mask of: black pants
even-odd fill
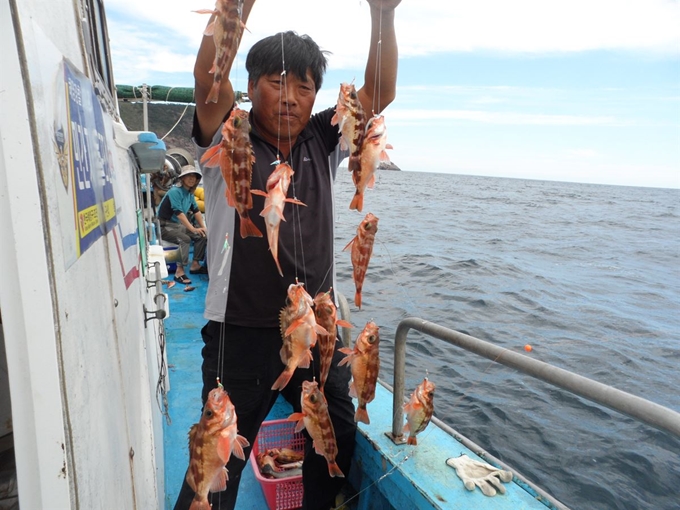
[[[205,345],[202,351],[203,361],[202,371],[203,379],[202,399],[204,404],[210,390],[217,386],[215,378],[219,376],[235,407],[238,421],[238,432],[253,445],[261,424],[277,400],[278,392],[270,389],[284,368],[279,352],[282,344],[279,328],[245,328],[209,321],[201,332]],[[338,445],[337,463],[347,478],[355,444],[356,424],[354,420],[355,408],[348,394],[348,386],[351,373],[348,366],[338,367],[338,362],[345,356],[337,350],[342,345],[338,340],[330,372],[325,387],[325,394]],[[334,506],[334,498],[346,481],[342,478],[329,477],[327,463],[324,457],[315,453],[308,435],[303,468],[303,510],[326,510]],[[234,509],[242,471],[247,463],[232,456],[227,465],[229,476],[226,490],[211,496],[214,510]],[[309,369],[297,369],[289,383],[281,392],[297,413],[301,410],[300,401],[302,380],[319,380],[319,355],[316,346],[313,350],[314,360]],[[194,495],[185,479],[174,509],[179,510],[188,510]],[[245,450],[247,460],[252,448],[248,446]],[[223,353],[220,357],[220,342],[223,338]],[[223,361],[219,367],[218,358]]]

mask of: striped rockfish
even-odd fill
[[[355,296],[355,305],[360,308],[362,303],[362,292],[363,284],[372,252],[375,238],[378,228],[378,223],[379,219],[371,213],[368,213],[357,228],[357,234],[345,247],[343,251],[348,250],[351,246],[351,260],[353,267],[353,277],[356,289]]]
[[[253,207],[250,187],[252,178],[252,166],[255,161],[254,152],[249,138],[250,126],[248,112],[235,106],[230,115],[224,123],[221,131],[223,136],[221,143],[208,149],[201,158],[200,162],[209,168],[219,166],[226,184],[226,195],[228,204],[237,210],[240,220],[240,234],[242,238],[250,236],[262,238],[262,234],[249,217],[248,212]]]
[[[354,349],[341,348],[340,352],[348,355],[339,363],[339,366],[350,363],[351,367],[352,377],[349,388],[349,396],[359,399],[354,421],[370,424],[366,406],[374,399],[380,365],[379,352],[379,327],[373,322],[369,321],[355,342]]]
[[[355,194],[350,204],[350,209],[355,210],[362,211],[363,207],[364,193],[366,188],[373,188],[375,181],[375,173],[381,161],[390,161],[385,149],[392,149],[391,145],[387,144],[387,131],[383,116],[377,115],[369,120],[366,126],[366,131],[359,152],[357,156],[350,156],[349,166],[356,189]]]
[[[313,446],[316,453],[325,457],[328,464],[330,477],[345,477],[335,460],[337,453],[337,444],[333,427],[328,410],[328,405],[323,394],[319,389],[317,381],[302,381],[301,408],[303,412],[290,414],[288,421],[297,421],[296,433],[305,428],[313,440]]]
[[[288,289],[287,306],[280,311],[280,322],[283,344],[280,353],[281,361],[286,366],[271,388],[273,390],[281,390],[286,386],[297,368],[308,368],[313,358],[311,348],[317,343],[317,335],[327,333],[325,329],[317,325],[314,313],[312,309],[313,300],[305,290],[302,283],[290,284]]]
[[[204,36],[212,36],[215,44],[215,59],[212,67],[209,72],[214,75],[213,82],[205,103],[218,101],[222,79],[228,76],[229,71],[236,55],[243,31],[245,27],[242,22],[243,0],[217,0],[214,10],[204,9],[194,11],[203,14],[216,14],[213,20],[204,31]]]
[[[403,408],[406,413],[406,418],[407,422],[404,427],[404,432],[409,432],[407,443],[411,445],[417,445],[416,435],[423,431],[430,422],[434,410],[433,401],[435,390],[435,384],[429,381],[426,376],[421,384],[416,387],[409,400]]]
[[[226,489],[228,474],[225,466],[232,454],[240,459],[245,460],[245,453],[243,448],[249,446],[249,442],[237,433],[237,418],[233,404],[222,385],[218,383],[218,387],[210,391],[200,421],[192,426],[189,433],[189,443],[190,461],[186,476],[186,481],[195,493],[190,510],[210,510],[210,505],[207,498],[209,492],[220,492]]]
[[[316,318],[317,324],[324,328],[328,333],[318,335],[319,361],[320,370],[319,383],[320,390],[323,392],[325,383],[329,373],[337,337],[337,327],[353,327],[350,323],[346,321],[337,319],[337,309],[331,295],[331,290],[317,294],[314,299],[314,311]]]
[[[266,184],[267,192],[259,190],[251,190],[252,194],[260,195],[265,197],[264,207],[260,215],[265,219],[266,229],[270,252],[271,252],[280,276],[284,276],[278,258],[278,245],[280,222],[285,220],[283,213],[286,202],[298,205],[305,206],[303,202],[293,198],[286,198],[287,194],[294,170],[286,163],[280,163],[269,177]]]
[[[354,84],[341,83],[340,90],[335,113],[331,121],[331,125],[337,125],[341,134],[340,146],[344,150],[349,150],[351,156],[357,154],[362,142],[364,136],[366,125],[366,116],[363,108],[359,100]]]

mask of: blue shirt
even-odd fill
[[[186,215],[190,211],[194,214],[199,211],[194,194],[183,186],[173,186],[165,195],[159,206],[158,215],[159,219],[168,220],[176,223],[180,223],[177,217],[178,214],[182,213]]]

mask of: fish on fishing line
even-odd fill
[[[294,173],[293,169],[286,163],[279,163],[267,180],[266,185],[267,191],[255,190],[251,190],[251,193],[265,197],[264,207],[260,215],[265,219],[266,229],[269,246],[280,276],[284,275],[278,259],[278,245],[280,222],[286,221],[283,212],[286,203],[290,203],[303,206],[307,205],[294,198],[287,198],[288,189]]]
[[[189,432],[189,443],[190,461],[186,476],[186,481],[195,493],[190,510],[210,510],[210,505],[207,498],[209,492],[220,492],[226,489],[228,478],[226,465],[232,455],[245,461],[245,454],[243,448],[249,446],[247,439],[237,434],[237,418],[234,407],[227,393],[218,381],[218,387],[211,390],[206,401],[200,421],[192,426]]]
[[[221,142],[207,150],[199,161],[207,167],[220,167],[226,186],[226,196],[228,205],[235,208],[240,218],[240,234],[242,238],[251,237],[262,237],[262,233],[252,221],[249,216],[249,211],[253,208],[251,189],[252,169],[255,157],[249,135],[250,131],[249,113],[235,106],[222,127],[223,138]]]
[[[407,443],[410,445],[417,445],[417,441],[416,436],[426,428],[430,421],[433,414],[434,406],[433,401],[436,385],[425,377],[423,381],[416,387],[409,400],[403,407],[406,414],[406,418],[407,422],[404,426],[404,432],[409,432]]]
[[[352,376],[349,388],[349,395],[358,399],[358,405],[355,414],[355,421],[370,424],[367,408],[367,404],[373,401],[380,367],[379,346],[379,328],[374,322],[369,321],[355,342],[354,348],[341,348],[340,352],[348,355],[338,363],[338,367],[350,363]]]
[[[352,328],[353,326],[348,322],[337,318],[337,309],[330,294],[332,289],[327,292],[318,293],[314,300],[314,311],[317,323],[327,331],[327,334],[319,334],[317,337],[319,356],[320,373],[319,380],[319,387],[322,392],[330,370],[336,341],[337,341],[337,327],[343,327]]]
[[[357,229],[357,235],[344,247],[343,252],[351,248],[351,260],[353,268],[353,278],[356,290],[355,295],[355,305],[361,310],[363,283],[366,275],[367,269],[373,249],[375,238],[378,228],[378,218],[369,212],[362,221]]]
[[[328,410],[328,405],[324,395],[319,389],[317,381],[302,381],[301,412],[291,414],[287,420],[297,422],[295,431],[300,432],[302,428],[306,429],[313,441],[313,446],[316,453],[325,457],[328,464],[329,473],[330,477],[345,477],[335,460],[338,452],[335,434]]]
[[[303,287],[303,283],[290,284],[288,289],[287,304],[280,312],[280,325],[283,342],[280,352],[281,361],[286,366],[271,388],[273,390],[281,390],[286,386],[297,368],[308,368],[313,358],[311,348],[317,343],[317,335],[328,333],[325,329],[318,325],[312,308],[313,300]]]
[[[212,36],[215,44],[215,59],[212,67],[209,72],[214,75],[213,84],[206,99],[205,103],[218,102],[221,83],[224,77],[228,77],[230,69],[237,52],[239,43],[245,26],[242,21],[243,0],[217,0],[215,9],[204,9],[193,11],[202,14],[215,14],[215,19],[205,28],[204,36]]]
[[[335,114],[331,120],[331,125],[338,125],[341,136],[340,143],[342,150],[349,150],[351,156],[357,154],[360,148],[364,137],[366,125],[366,115],[358,97],[356,89],[353,83],[341,83],[340,90],[337,102]]]
[[[385,150],[394,148],[387,142],[387,130],[383,115],[375,115],[367,122],[364,136],[357,154],[350,155],[348,166],[351,172],[356,191],[349,208],[361,212],[363,208],[364,193],[366,188],[373,188],[375,181],[375,173],[381,161],[389,162],[389,157]]]

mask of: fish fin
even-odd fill
[[[373,174],[367,184],[367,186],[369,189],[373,189],[375,185],[376,180],[375,178],[375,174]]]
[[[313,354],[312,356],[311,350],[308,350],[299,358],[297,368],[309,368],[310,364],[313,359]]]
[[[408,422],[408,420],[403,426],[403,432],[410,432],[410,426]]]
[[[415,436],[410,436],[410,434],[407,440],[407,444],[410,445],[417,445],[417,440]]]
[[[269,213],[271,210],[272,206],[271,204],[267,204],[263,209],[260,214],[261,217],[266,217]],[[256,192],[255,194],[257,194]]]
[[[349,249],[357,239],[358,237],[359,236],[355,236],[343,249],[342,251],[345,251]]]
[[[353,328],[354,326],[350,323],[348,321],[342,320],[336,320],[336,326],[348,328]]]
[[[370,424],[370,420],[367,411],[365,407],[357,407],[357,409],[355,415],[355,422],[361,422],[366,424]]]
[[[332,477],[340,477],[344,478],[345,476],[335,461],[331,462],[329,460],[328,465],[329,471],[329,475]]]
[[[349,348],[340,348],[339,351],[340,352],[347,355],[347,356],[338,362],[338,366],[342,366],[347,364],[351,364],[355,356],[354,354],[354,350],[353,350]]]
[[[358,395],[356,390],[356,386],[354,381],[353,379],[350,383],[349,388],[349,396],[353,398],[358,398]]]
[[[279,390],[283,389],[287,385],[291,378],[293,374],[292,370],[285,369],[276,380],[270,390]]]
[[[211,508],[210,504],[207,499],[203,500],[203,501],[195,499],[194,499],[191,504],[189,510],[211,510]]]
[[[209,36],[207,37],[214,36],[214,34],[215,22],[213,21],[207,26],[203,33],[204,36]]]
[[[349,149],[349,145],[344,136],[340,138],[340,148],[344,151],[348,150]]]
[[[336,111],[333,116],[331,120],[331,125],[335,126],[336,125],[338,124],[339,120],[339,116],[337,111]]]
[[[200,160],[203,165],[209,167],[215,167],[220,166],[221,147],[220,143],[208,149],[203,155]]]
[[[363,208],[363,194],[358,191],[357,191],[354,196],[349,206],[350,210],[357,210],[361,212]]]
[[[221,461],[225,464],[227,463],[231,454],[231,449],[232,449],[228,435],[229,432],[225,429],[222,433],[225,434],[220,436],[218,440],[217,445],[216,451]]]
[[[387,145],[386,143],[385,149],[393,149],[393,146],[392,145],[388,143]]]
[[[205,104],[207,104],[211,102],[216,103],[218,102],[220,89],[220,82],[218,81],[214,81],[207,98],[206,99]]]
[[[287,419],[289,421],[294,421],[298,423],[296,423],[295,432],[298,433],[304,428],[305,428],[304,419],[304,413],[300,412],[298,412],[290,415]]]
[[[317,324],[315,326],[315,330],[317,334],[324,335],[329,335],[330,333],[324,328],[321,325]]]
[[[244,436],[238,435],[237,436],[233,446],[233,455],[241,460],[245,460],[245,453],[243,448],[249,446],[248,440]]]
[[[285,202],[292,203],[297,205],[306,206],[307,205],[299,200],[292,198],[287,198],[286,197]]]
[[[299,326],[305,323],[303,319],[298,319],[294,321],[293,321],[284,333],[284,336],[290,336],[295,329]]]
[[[274,260],[278,270],[279,275],[282,276],[283,276],[282,268],[281,267],[277,257],[274,257]]]
[[[384,150],[380,153],[379,158],[381,162],[389,162],[390,160],[390,159],[387,153]],[[391,147],[392,146],[388,147],[391,148]]]
[[[201,14],[212,14],[217,12],[213,9],[198,9],[191,12],[193,12]],[[210,24],[214,24],[214,20],[213,22]]]
[[[263,236],[261,232],[247,215],[247,214],[243,217],[241,217],[240,228],[240,234],[242,238],[251,237],[261,237]]]
[[[361,308],[362,300],[362,296],[360,291],[356,291],[355,296],[355,304],[360,310]]]
[[[265,191],[255,189],[251,189],[251,194],[253,194],[266,197],[268,196],[268,193],[264,192]]]
[[[223,467],[217,474],[213,480],[210,487],[210,492],[214,493],[223,491],[226,489],[228,477],[228,473],[226,467]]]

